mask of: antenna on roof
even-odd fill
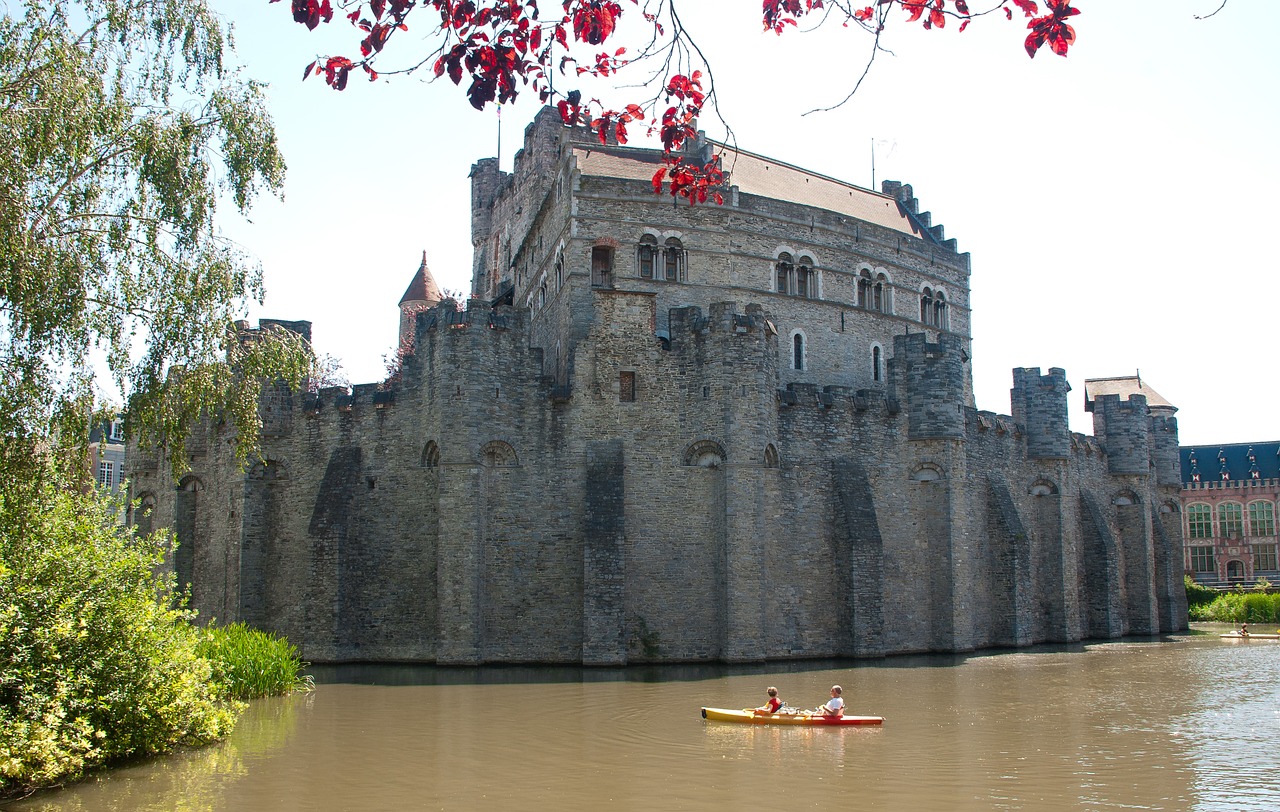
[[[876,187],[875,174],[875,138],[871,137],[871,190],[875,191]]]
[[[1142,389],[1142,383],[1139,369],[1135,368],[1135,375],[1137,379],[1138,387]]]
[[[499,172],[501,172],[501,109],[502,105],[500,103],[496,105],[497,119],[497,167]]]

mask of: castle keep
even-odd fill
[[[131,449],[131,485],[142,503],[138,524],[176,529],[175,566],[202,617],[242,621],[287,635],[307,660],[615,664],[664,661],[741,661],[967,650],[1167,632],[1185,628],[1176,420],[1137,391],[1090,398],[1096,436],[1070,433],[1064,370],[1014,369],[1010,416],[976,410],[972,393],[969,260],[918,205],[910,186],[889,182],[877,193],[743,151],[727,150],[725,204],[688,206],[652,191],[657,151],[600,144],[544,109],[529,127],[510,175],[488,158],[472,167],[473,298],[462,307],[441,298],[424,260],[402,301],[403,368],[391,382],[297,394],[269,387],[263,396],[263,460],[246,473],[236,467],[225,435],[212,425],[191,439],[189,475],[173,483],[164,460]],[[281,323],[309,335],[308,322]],[[688,147],[705,160],[709,143]]]

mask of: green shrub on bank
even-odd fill
[[[197,652],[199,631],[191,625],[189,613],[172,608],[172,579],[161,575],[163,536],[140,540],[116,525],[120,504],[93,491],[66,490],[35,481],[0,490],[0,796],[72,779],[94,767],[129,757],[159,753],[179,745],[208,743],[229,733],[239,705],[219,695],[208,661]]]
[[[1184,580],[1188,607],[1196,607],[1211,603],[1221,594],[1216,590],[1198,583],[1191,575],[1184,575]]]
[[[236,623],[226,626],[210,626],[202,631],[197,651],[212,663],[212,678],[226,697],[243,700],[267,696],[284,694],[297,690],[309,690],[312,686],[311,678],[302,676],[301,672],[306,665],[299,657],[296,647],[281,637],[251,628],[242,623]]]
[[[1267,594],[1260,592],[1249,592],[1236,591],[1218,593],[1210,603],[1191,606],[1189,610],[1189,616],[1192,621],[1206,621],[1238,624],[1242,622],[1267,624],[1280,622],[1280,594]]]

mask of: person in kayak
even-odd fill
[[[767,688],[767,694],[769,698],[765,705],[755,710],[771,713],[776,713],[782,708],[784,703],[778,697],[778,689],[772,686]]]
[[[842,698],[842,687],[834,684],[830,690],[831,699],[817,710],[822,716],[839,717],[843,716],[844,702]]]

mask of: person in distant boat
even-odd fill
[[[843,716],[844,702],[842,698],[842,687],[834,684],[830,690],[831,698],[828,702],[821,706],[818,710],[822,716],[835,717],[839,717]]]
[[[1249,633],[1247,623],[1242,623],[1239,632],[1240,636],[1244,637],[1248,637]]]
[[[770,713],[776,713],[780,711],[784,703],[778,697],[778,689],[772,686],[767,688],[768,701],[761,707],[756,709],[758,710]]]

